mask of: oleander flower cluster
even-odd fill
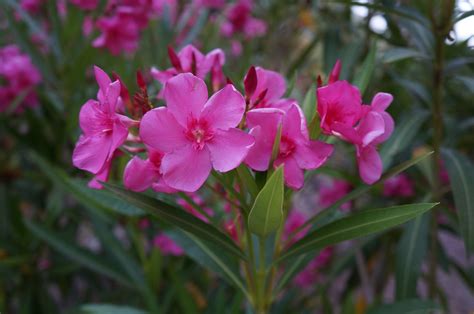
[[[138,75],[139,92],[132,98],[127,88],[118,76],[113,81],[100,67],[95,67],[95,77],[99,87],[96,99],[88,100],[81,109],[79,119],[82,131],[73,154],[73,165],[94,174],[94,179],[90,182],[90,187],[101,188],[100,181],[107,181],[114,158],[124,154],[131,157],[123,173],[124,186],[135,191],[144,191],[150,188],[157,192],[170,193],[179,192],[194,192],[200,189],[213,173],[226,173],[240,166],[247,167],[256,173],[263,172],[283,166],[285,183],[288,188],[295,190],[303,188],[305,171],[317,169],[325,164],[333,152],[334,146],[320,139],[334,136],[354,145],[360,176],[364,182],[371,184],[379,180],[382,170],[382,164],[376,146],[385,141],[393,130],[393,120],[386,110],[392,100],[392,95],[384,93],[376,94],[370,105],[363,105],[358,88],[346,81],[338,80],[340,64],[336,64],[326,85],[317,88],[317,110],[323,135],[312,139],[303,112],[297,100],[284,97],[286,86],[285,78],[277,72],[259,67],[251,67],[243,79],[243,92],[239,91],[236,85],[225,79],[222,68],[225,61],[224,51],[217,49],[205,54],[190,44],[177,53],[169,47],[171,68],[163,70],[151,69],[151,75],[162,84],[158,97],[165,101],[163,106],[153,107],[147,92],[147,86],[142,75]],[[273,152],[277,142],[278,151]]]
[[[8,45],[0,49],[0,112],[8,111],[16,112],[20,112],[27,108],[31,108],[39,104],[37,94],[34,89],[42,80],[41,74],[37,68],[32,62],[28,54],[22,53],[19,47],[15,45]]]

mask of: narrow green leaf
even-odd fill
[[[425,214],[419,216],[407,224],[404,231],[401,239],[398,245],[396,257],[396,296],[397,300],[401,300],[416,297],[417,281],[421,271],[421,265],[428,249],[429,215]]]
[[[228,282],[239,289],[249,298],[249,294],[239,273],[238,263],[228,255],[220,250],[219,247],[207,241],[204,241],[190,233],[179,230],[172,230],[165,233],[171,238],[192,258],[199,264],[215,273],[222,275]]]
[[[284,200],[284,190],[283,167],[279,167],[267,181],[267,182],[258,195],[251,210],[248,218],[249,228],[251,232],[260,236],[265,237],[272,232],[278,229],[282,223],[283,213],[282,209]]]
[[[303,101],[302,109],[306,118],[307,124],[310,125],[316,112],[316,85],[312,84],[307,92]]]
[[[390,63],[411,58],[428,58],[428,56],[426,56],[422,53],[417,50],[408,48],[397,47],[386,51],[382,59],[383,63]]]
[[[142,194],[133,192],[112,184],[106,183],[102,183],[106,188],[118,196],[123,200],[151,214],[160,219],[196,236],[204,240],[207,240],[220,246],[223,251],[228,252],[231,256],[235,256],[239,258],[246,259],[245,255],[237,245],[225,234],[221,232],[212,225],[206,223],[176,206]]]
[[[90,252],[84,249],[79,247],[75,244],[67,242],[61,235],[52,232],[46,228],[29,220],[25,220],[24,222],[26,226],[33,234],[47,243],[52,247],[69,258],[73,261],[96,272],[100,273],[121,283],[127,285],[131,285],[130,280],[126,277],[112,265],[106,264]]]
[[[89,304],[81,306],[80,311],[81,314],[146,314],[147,312],[134,308],[126,306],[109,304]]]
[[[387,168],[391,165],[395,156],[399,153],[406,149],[413,141],[417,135],[422,125],[426,120],[429,114],[425,111],[416,110],[406,115],[401,119],[400,123],[397,124],[393,134],[387,142],[383,144],[380,153],[384,167]]]
[[[355,79],[354,84],[359,87],[361,94],[363,95],[372,77],[375,66],[376,60],[376,42],[374,41],[371,46],[370,50],[366,58],[363,63],[361,71],[357,74]]]
[[[255,179],[252,175],[248,168],[244,165],[240,165],[236,170],[238,175],[242,181],[245,186],[248,190],[254,200],[256,198],[259,192],[259,189]]]
[[[123,202],[117,197],[108,191],[92,189],[88,187],[84,180],[70,178],[64,171],[53,166],[37,153],[31,152],[31,161],[38,165],[40,169],[51,181],[55,183],[57,187],[69,193],[79,202],[88,207],[101,210],[110,211],[129,216],[139,216],[144,214],[144,212],[138,208],[129,204]]]
[[[422,203],[418,204],[414,204],[397,206],[379,209],[364,210],[329,224],[308,234],[298,241],[285,252],[281,256],[277,261],[279,263],[289,258],[314,251],[321,248],[347,240],[364,236],[390,228],[403,223],[421,214],[436,205],[435,203]]]
[[[296,81],[298,77],[298,73],[299,72],[295,71],[289,82],[288,86],[285,92],[284,97],[286,98],[290,97],[295,85]]]
[[[446,149],[442,151],[444,159],[449,176],[454,198],[455,204],[458,214],[460,229],[464,240],[466,251],[470,253],[474,252],[474,165],[464,155],[452,150]]]
[[[203,11],[202,9],[196,21],[193,26],[184,39],[181,45],[181,47],[183,47],[188,44],[192,43],[197,37],[202,30],[205,25],[208,21],[208,18],[209,14],[208,10],[204,9]]]
[[[390,304],[385,304],[372,309],[367,312],[367,314],[421,314],[439,313],[440,307],[435,303],[431,301],[415,299],[405,300],[397,302]]]

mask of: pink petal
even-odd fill
[[[94,66],[94,71],[95,77],[100,89],[105,93],[111,83],[111,79],[109,77],[102,69],[97,66]]]
[[[143,117],[140,123],[140,137],[146,145],[163,152],[170,152],[183,146],[188,143],[184,133],[185,131],[172,115],[170,114],[168,109],[164,107],[160,107],[147,112]]]
[[[354,144],[360,144],[362,140],[357,130],[350,126],[342,124],[342,123],[337,122],[333,124],[332,125],[332,133],[337,136],[344,140]]]
[[[357,131],[360,136],[362,140],[362,146],[366,146],[373,142],[373,140],[385,133],[385,124],[382,115],[375,111],[371,111],[362,119],[357,129]]]
[[[167,185],[175,189],[187,192],[194,192],[200,188],[206,180],[209,175],[212,168],[209,151],[206,147],[200,150],[194,149],[192,145],[188,145],[165,155],[162,161],[162,167],[163,177]]]
[[[293,104],[290,108],[286,114],[283,119],[282,135],[286,136],[292,139],[297,142],[298,141],[306,139],[303,135],[301,131],[302,121],[302,117],[299,110],[297,106]],[[307,136],[307,131],[306,134]]]
[[[215,128],[224,130],[229,128],[236,127],[241,120],[245,109],[245,101],[242,95],[237,91],[233,85],[229,84],[213,95],[207,102],[202,112],[201,116]]]
[[[156,192],[162,193],[166,193],[171,194],[169,193],[174,193],[179,192],[175,189],[174,189],[167,185],[163,179],[164,178],[159,178],[157,181],[152,184],[152,189]]]
[[[257,77],[257,87],[252,98],[254,101],[266,88],[267,90],[266,96],[265,98],[270,101],[274,101],[277,100],[283,96],[286,90],[286,84],[285,80],[282,75],[277,72],[269,70],[264,69],[260,67],[256,67]]]
[[[298,165],[294,158],[288,158],[283,161],[275,160],[275,167],[279,166],[282,163],[284,163],[284,176],[285,184],[289,187],[293,189],[297,190],[302,188],[304,184],[304,172]]]
[[[116,112],[116,107],[120,94],[120,90],[121,86],[120,81],[117,80],[110,84],[106,92],[106,100],[108,105],[108,109],[110,113],[112,113]]]
[[[110,171],[112,164],[112,159],[109,159],[104,165],[102,169],[97,173],[91,181],[89,181],[88,186],[93,189],[103,189],[103,185],[99,182],[104,182],[108,181],[108,179]]]
[[[228,130],[217,130],[212,140],[206,144],[210,152],[212,165],[215,170],[222,172],[226,172],[238,167],[247,155],[248,152],[254,144],[254,137],[238,129],[233,128]]]
[[[98,126],[103,125],[103,122],[106,117],[104,113],[100,110],[100,106],[98,101],[93,100],[89,100],[81,107],[79,115],[79,123],[81,128],[85,135],[92,135],[96,133],[98,129]]]
[[[390,114],[386,112],[382,112],[379,114],[381,114],[384,120],[385,131],[384,132],[381,136],[377,137],[373,142],[373,144],[379,144],[384,142],[390,137],[394,130],[394,121]]]
[[[258,109],[252,110],[247,113],[247,123],[249,127],[251,127],[250,133],[255,139],[255,143],[248,153],[247,157],[245,158],[245,162],[248,166],[257,171],[264,171],[268,169],[274,142],[277,130],[277,126],[281,123],[284,112],[278,109],[268,108]]]
[[[182,126],[186,128],[188,117],[200,118],[201,109],[202,110],[207,100],[208,94],[206,85],[203,80],[189,73],[182,73],[168,80],[166,83],[164,91],[164,97],[169,111]]]
[[[371,103],[371,108],[372,106],[373,110],[380,111],[385,111],[391,103],[393,101],[393,97],[391,94],[387,93],[377,93],[374,97]]]
[[[296,148],[294,157],[300,168],[305,169],[316,169],[326,162],[326,161],[332,153],[334,149],[332,145],[319,141],[308,141],[307,145],[298,145]]]
[[[379,180],[381,176],[383,167],[381,159],[377,151],[374,146],[370,145],[362,148],[360,147],[357,148],[357,159],[358,163],[359,173],[363,181],[368,184],[372,184]]]
[[[204,78],[207,73],[208,72],[204,73],[205,69],[200,69],[200,65],[204,62],[205,56],[196,48],[192,45],[187,45],[182,48],[178,54],[178,56],[181,62],[181,65],[184,71],[191,72],[192,70],[192,63],[195,62],[196,70],[197,73],[193,74],[200,78]],[[195,59],[193,62],[193,54]],[[210,67],[208,70],[209,71]]]
[[[161,83],[161,84],[165,84],[168,80],[178,74],[178,72],[173,68],[161,71],[154,67],[151,70],[151,74],[153,78]]]
[[[130,160],[125,168],[123,177],[124,185],[126,188],[137,192],[141,192],[147,189],[158,179],[159,175],[158,169],[153,165],[150,161],[141,159],[137,155]]]
[[[126,140],[128,135],[128,127],[123,124],[120,120],[118,120],[114,123],[113,128],[112,137],[112,141],[110,149],[110,155],[112,155],[114,151],[120,147]]]
[[[88,171],[95,174],[99,172],[102,168],[107,160],[109,156],[110,149],[111,143],[111,139],[109,135],[104,133],[99,135],[91,136],[81,136],[78,141],[74,150],[73,155],[73,162],[74,166],[80,169]]]

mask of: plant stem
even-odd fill
[[[257,279],[256,277],[257,289],[256,293],[257,295],[257,303],[256,310],[257,314],[265,314],[267,310],[267,303],[265,291],[266,281],[266,271],[265,248],[265,237],[259,237],[259,268],[257,272]]]

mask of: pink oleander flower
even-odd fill
[[[169,48],[168,51],[171,63],[173,67],[161,71],[154,67],[151,70],[152,76],[164,86],[167,81],[173,77],[181,73],[190,73],[204,80],[209,72],[212,71],[213,77],[217,80],[222,81],[223,77],[222,71],[222,67],[225,63],[225,53],[220,49],[214,49],[205,55],[192,45],[185,45],[177,55],[173,49]],[[164,92],[164,88],[160,91],[159,98],[162,98]]]
[[[236,34],[241,33],[248,39],[261,36],[265,34],[267,30],[267,24],[262,20],[251,17],[253,3],[252,0],[239,0],[229,8],[226,14],[226,20],[221,26],[221,33],[227,37],[231,37]]]
[[[309,288],[314,285],[320,279],[321,275],[321,270],[328,265],[333,255],[333,251],[334,251],[333,247],[327,247],[319,252],[319,254],[307,265],[305,269],[301,272],[294,278],[293,282],[296,286],[304,288]]]
[[[385,181],[384,184],[383,195],[389,197],[412,197],[415,193],[414,188],[412,182],[408,176],[404,174],[399,175],[391,178]]]
[[[347,194],[352,190],[352,186],[347,181],[343,180],[333,180],[328,184],[324,184],[320,187],[319,194],[319,204],[321,208],[325,208],[333,204]],[[343,210],[350,210],[351,204],[348,202],[343,204],[340,208]]]
[[[340,129],[353,128],[360,119],[362,114],[362,104],[361,95],[358,88],[345,81],[337,81],[335,82],[317,89],[317,108],[321,121],[320,123],[322,131],[327,134],[339,135]]]
[[[293,104],[286,112],[280,109],[270,108],[255,109],[247,112],[247,124],[251,129],[250,134],[255,137],[255,144],[248,154],[245,163],[251,168],[257,171],[266,171],[271,166],[275,168],[283,164],[284,166],[284,177],[286,185],[293,189],[299,189],[303,186],[304,180],[304,170],[311,170],[320,167],[332,153],[333,149],[332,145],[327,144],[323,142],[310,140],[304,119],[301,114],[297,105]],[[281,123],[282,127],[282,132],[278,155],[273,165],[269,164],[278,127]]]
[[[343,139],[352,143],[356,146],[356,154],[360,176],[365,183],[372,184],[379,180],[381,176],[383,168],[382,161],[377,151],[377,145],[388,139],[393,131],[394,127],[394,123],[392,117],[384,110],[389,106],[393,99],[392,95],[385,93],[377,93],[373,99],[370,106],[362,106],[363,115],[358,124],[355,128],[348,127],[348,125],[338,125],[334,128],[340,135]],[[328,86],[337,84],[335,83]]]
[[[176,190],[168,186],[163,180],[160,168],[163,156],[161,152],[148,148],[148,157],[145,161],[138,156],[135,156],[130,160],[125,168],[123,178],[125,187],[136,192],[141,192],[146,190],[151,187],[156,192],[172,193],[176,192]]]
[[[255,141],[252,136],[236,128],[242,118],[245,108],[245,101],[243,97],[232,85],[228,85],[208,99],[207,87],[203,80],[189,73],[184,73],[167,80],[164,97],[167,106],[151,110],[145,114],[140,124],[140,137],[146,145],[164,153],[161,165],[164,181],[171,187],[182,191],[193,192],[200,188],[210,174],[211,168],[221,172],[227,172],[237,167],[243,161]]]
[[[128,53],[134,53],[138,47],[140,32],[140,26],[137,22],[136,19],[129,14],[124,12],[118,12],[113,15],[101,17],[97,20],[96,25],[101,32],[101,35],[93,41],[92,46],[98,48],[107,48],[112,55],[117,55],[123,52]]]
[[[128,134],[128,128],[135,122],[127,117],[117,113],[117,108],[121,106],[120,91],[120,82],[116,81],[112,82],[106,73],[98,67],[94,67],[95,75],[99,88],[97,96],[98,100],[88,100],[82,107],[79,114],[79,123],[83,133],[80,137],[73,152],[73,164],[78,168],[93,173],[102,180],[107,179],[112,159],[118,148],[126,141]],[[94,180],[91,183],[93,187],[100,187]]]
[[[289,213],[287,219],[286,219],[282,238],[285,242],[289,239],[290,234],[294,232],[299,228],[305,223],[307,218],[302,212],[295,209],[292,209]],[[300,239],[306,234],[309,229],[307,228],[302,230],[292,238],[292,240],[290,244],[295,242]]]
[[[25,93],[23,101],[19,104],[15,111],[20,112],[27,107],[35,107],[38,103],[37,96],[33,88],[41,82],[42,78],[40,72],[31,61],[30,57],[26,54],[21,53],[20,49],[15,45],[9,45],[0,49],[0,78],[4,81],[4,85],[0,85],[0,112],[7,110],[12,103],[21,95]]]
[[[70,0],[70,2],[78,7],[83,10],[93,10],[98,6],[99,2],[99,0]]]
[[[153,246],[160,249],[161,253],[164,255],[180,256],[184,254],[184,253],[183,249],[174,242],[171,238],[166,235],[162,233],[160,233],[153,238]]]
[[[287,111],[296,100],[282,98],[286,91],[286,83],[284,77],[277,72],[265,69],[260,67],[255,67],[255,74],[256,76],[255,81],[256,85],[250,94],[245,96],[249,99],[249,109],[258,108],[278,108]],[[252,70],[249,71],[244,79],[246,82]]]

